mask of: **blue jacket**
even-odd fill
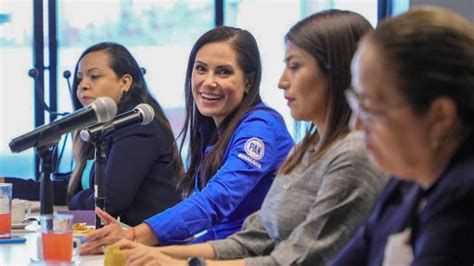
[[[155,118],[149,125],[138,125],[117,130],[107,141],[106,177],[106,211],[115,217],[120,217],[121,222],[131,225],[141,224],[145,219],[166,209],[173,206],[181,200],[181,193],[176,190],[176,183],[174,179],[178,174],[170,165],[172,161],[172,139],[164,138],[163,125]],[[94,209],[94,196],[93,189],[82,189],[73,196],[69,203],[69,209]],[[90,187],[94,188],[94,174],[90,174]],[[137,103],[130,104],[129,109],[135,107]]]
[[[386,245],[389,236],[403,231],[407,228],[411,228],[411,239],[410,244],[414,259],[411,265],[428,265],[432,266],[457,265],[472,265],[474,261],[474,164],[474,136],[459,147],[461,147],[437,182],[425,191],[415,183],[396,179],[392,179],[385,188],[367,221],[359,230],[355,236],[339,253],[329,265],[382,265]],[[424,207],[419,212],[419,208],[423,203]]]
[[[281,116],[275,111],[260,103],[253,111],[243,117],[230,140],[226,149],[222,166],[201,191],[196,185],[192,195],[172,208],[145,221],[152,229],[160,241],[160,245],[178,244],[188,242],[190,237],[205,230],[208,230],[194,242],[202,242],[215,239],[222,239],[239,230],[245,218],[259,209],[280,165],[284,160],[293,145],[293,141]],[[204,148],[206,155],[213,149],[212,145]]]

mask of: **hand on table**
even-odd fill
[[[125,239],[122,239],[114,245],[119,247],[127,256],[127,265],[169,265],[184,266],[188,264],[185,260],[181,260],[175,259],[161,252],[158,248],[154,247],[146,246],[142,244]]]
[[[101,254],[106,246],[113,244],[124,238],[128,237],[127,230],[123,229],[118,221],[107,213],[98,208],[95,208],[96,213],[107,225],[88,234],[84,237],[86,242],[81,245],[80,255],[91,254]]]

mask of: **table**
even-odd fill
[[[8,244],[0,244],[0,266],[9,265],[29,265],[33,263],[33,265],[47,265],[43,263],[35,263],[35,260],[38,258],[37,253],[37,240],[41,237],[41,233],[33,232],[29,232],[23,229],[19,230],[12,230],[12,235],[25,237],[27,239],[26,243]],[[103,266],[104,255],[88,255],[86,256],[79,256],[77,261],[72,265],[92,265],[90,266],[98,265]],[[55,206],[54,209],[55,211],[68,209],[62,206]]]
[[[24,232],[19,232],[21,230],[12,230],[13,235],[23,236],[27,239],[26,243],[16,244],[0,244],[0,265],[29,265],[34,262],[37,257],[37,242],[40,237],[41,233],[36,233],[26,232],[22,230]],[[98,265],[103,266],[103,255],[88,255],[86,256],[79,256],[77,262],[72,265],[92,265],[90,266]],[[46,265],[40,263],[37,265]]]
[[[14,230],[13,235],[23,236],[27,239],[26,243],[18,244],[0,244],[0,265],[29,265],[37,259],[37,242],[40,237],[41,233],[22,232],[18,232],[21,230]],[[92,265],[90,266],[98,265],[103,266],[103,255],[88,255],[86,256],[79,256],[78,259],[74,265]]]

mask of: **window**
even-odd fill
[[[28,178],[34,178],[34,159],[33,150],[29,150],[16,154],[10,152],[9,145],[10,141],[14,138],[30,131],[34,128],[34,93],[33,80],[28,75],[28,71],[32,66],[32,16],[32,1],[3,0],[0,4],[0,123],[0,176],[18,176]]]
[[[184,117],[184,97],[183,93],[186,64],[191,47],[200,35],[214,26],[214,0],[138,1],[123,0],[107,1],[87,1],[57,0],[58,67],[58,112],[70,112],[72,109],[68,85],[62,74],[67,70],[73,72],[77,59],[86,48],[96,43],[104,41],[113,41],[123,44],[129,49],[146,72],[145,78],[150,89],[163,107],[171,122],[176,135],[181,128]],[[0,176],[18,176],[32,179],[34,175],[34,158],[32,149],[16,154],[11,153],[8,144],[14,138],[30,131],[34,128],[34,100],[33,81],[28,75],[28,71],[32,66],[33,1],[0,0]],[[247,29],[255,35],[261,51],[263,70],[261,92],[263,100],[282,114],[291,132],[293,132],[293,120],[283,97],[283,92],[276,87],[283,69],[284,44],[283,37],[292,25],[301,19],[315,12],[331,8],[351,10],[361,13],[375,26],[377,22],[377,0],[283,0],[279,1],[265,0],[224,0],[224,24]],[[69,140],[65,148],[65,154],[61,161],[60,172],[71,171],[71,144]],[[392,1],[394,15],[408,10],[408,0]],[[48,11],[45,3],[45,18]],[[44,95],[49,95],[47,86]],[[260,18],[264,12],[266,17]]]
[[[59,41],[58,54],[58,73],[60,73],[58,83],[58,109],[65,111],[72,109],[69,90],[66,82],[62,77],[62,73],[67,70],[73,74],[75,65],[81,53],[88,47],[94,44],[105,41],[114,41],[126,46],[137,60],[140,66],[146,69],[145,79],[150,90],[158,100],[170,120],[175,134],[179,132],[183,124],[184,114],[184,80],[188,56],[192,46],[200,35],[214,26],[214,1],[210,0],[188,1],[98,1],[91,5],[86,5],[81,1],[70,1],[64,0],[58,2],[58,37]],[[64,172],[71,169],[71,155],[72,145],[69,141],[65,150],[65,155],[62,159],[60,170]]]

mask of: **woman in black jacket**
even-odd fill
[[[153,107],[155,114],[154,120],[146,125],[139,125],[116,130],[106,141],[106,150],[107,158],[105,167],[106,183],[106,210],[115,217],[120,217],[122,222],[131,225],[139,224],[146,218],[170,207],[180,201],[180,194],[176,189],[175,178],[182,173],[182,166],[173,133],[169,122],[160,106],[148,90],[141,69],[134,58],[124,46],[116,43],[106,42],[91,46],[83,52],[79,59],[74,72],[73,91],[73,105],[75,110],[86,106],[99,97],[106,96],[112,98],[118,105],[118,114],[131,110],[139,104],[144,103]],[[68,186],[69,209],[94,209],[93,176],[93,159],[94,149],[92,145],[81,140],[78,135],[74,133],[73,154],[75,165]]]

